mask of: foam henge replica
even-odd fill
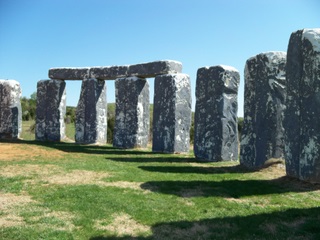
[[[114,146],[122,148],[144,147],[148,144],[149,124],[149,86],[145,78],[155,78],[154,125],[153,151],[166,152],[187,152],[189,148],[189,133],[191,122],[191,99],[190,80],[188,75],[181,74],[182,66],[181,62],[167,60],[133,65],[83,68],[54,68],[49,70],[50,80],[38,81],[37,102],[36,140],[60,141],[65,137],[65,128],[63,118],[65,111],[65,80],[82,80],[81,92],[76,114],[76,132],[75,139],[77,143],[91,144],[98,143],[102,144],[106,143],[107,126],[106,115],[106,89],[104,80],[115,80],[116,94],[116,120],[114,132]]]
[[[145,78],[155,77],[153,136],[153,152],[189,152],[189,134],[191,119],[190,76],[181,73],[182,64],[175,61],[159,61],[147,63],[123,66],[80,68],[54,68],[49,70],[50,80],[39,81],[37,87],[36,140],[61,141],[65,136],[64,118],[66,107],[66,80],[82,80],[82,87],[76,115],[76,143],[106,143],[106,93],[105,80],[115,79],[116,93],[116,122],[114,132],[114,146],[122,148],[145,147],[148,142],[149,118],[149,86]],[[241,140],[240,164],[250,168],[261,167],[268,159],[285,157],[287,175],[306,181],[320,183],[320,32],[320,28],[299,30],[291,34],[287,54],[283,52],[270,52],[259,54],[247,60],[245,70],[244,124]],[[220,65],[211,67],[199,68],[197,74],[194,151],[197,159],[206,161],[237,160],[237,133],[236,120],[239,73],[235,68]],[[21,106],[20,101],[21,91],[19,83],[13,80],[0,80],[0,139],[17,139],[21,130]]]

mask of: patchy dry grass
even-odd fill
[[[31,143],[22,142],[0,143],[0,239],[36,239],[40,237],[44,239],[142,239],[253,239],[303,239],[320,239],[320,186],[303,182],[285,177],[284,162],[278,159],[271,159],[265,167],[254,171],[248,171],[238,166],[238,162],[206,163],[199,163],[190,155],[155,154],[144,150],[121,150],[105,146],[84,146],[67,143]]]
[[[136,237],[142,234],[151,233],[151,228],[148,226],[141,224],[136,221],[129,215],[125,213],[120,213],[118,214],[114,214],[112,217],[112,222],[107,224],[105,223],[109,221],[108,220],[108,219],[104,220],[100,220],[96,221],[95,226],[98,229],[107,231],[114,235],[118,237],[129,236]]]

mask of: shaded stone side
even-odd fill
[[[191,110],[191,100],[190,79],[188,75],[184,74],[168,74],[155,77],[155,84],[153,122],[153,142],[152,151],[157,152],[176,153],[189,151],[190,141]]]
[[[42,80],[37,83],[37,99],[36,118],[35,135],[35,139],[41,141],[62,141],[65,137],[65,125],[64,118],[66,111],[66,85],[64,81],[58,80]]]
[[[285,106],[284,100],[286,95],[285,78],[286,52],[268,52],[259,54],[247,60],[245,68],[245,85],[244,108],[244,121],[241,138],[240,159],[240,164],[250,168],[263,166],[268,159],[273,158],[281,158],[284,156],[283,113]]]
[[[285,149],[286,171],[288,176],[296,177],[302,180],[313,182],[320,182],[320,127],[319,123],[320,119],[320,28],[316,29],[307,29],[299,30],[291,34],[288,47],[287,64],[286,70],[287,74],[286,83],[287,81],[287,89],[286,108],[284,116],[285,140],[286,145]]]
[[[115,80],[116,98],[116,115],[114,133],[113,146],[120,148],[147,148],[149,132],[150,112],[149,108],[150,104],[149,95],[149,85],[146,79],[132,77],[130,78],[123,78]]]
[[[0,139],[15,139],[19,138],[22,128],[21,129],[22,117],[21,104],[20,100],[21,96],[21,92],[20,83],[14,80],[0,80]]]
[[[88,67],[86,68],[50,68],[48,74],[50,78],[68,80],[80,80],[90,78],[94,78],[102,80],[111,80],[126,77],[135,76],[143,78],[147,78],[154,77],[158,75],[180,73],[182,70],[182,65],[180,62],[171,60],[163,60],[159,61],[137,64],[133,65],[115,66]]]
[[[105,82],[95,79],[84,79],[82,82],[80,97],[77,107],[76,114],[76,118],[75,129],[76,127],[75,139],[76,143],[89,144],[105,144],[107,135],[107,112],[106,91],[106,87]]]
[[[196,98],[194,144],[194,152],[197,159],[207,161],[238,160],[238,141],[237,112],[238,106],[237,99],[238,89],[240,78],[239,72],[234,68],[227,66],[220,65],[220,66],[207,67],[199,68],[197,72],[196,89]]]

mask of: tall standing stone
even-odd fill
[[[88,144],[105,144],[107,135],[107,115],[106,88],[105,81],[101,80],[93,79],[84,79],[82,82],[80,98],[77,106],[76,115],[76,129],[75,140],[77,143]]]
[[[0,80],[0,139],[15,139],[19,138],[21,131],[21,125],[22,117],[20,97],[21,97],[21,90],[19,82],[12,80]]]
[[[52,141],[59,141],[65,139],[65,125],[64,118],[66,111],[66,85],[64,81],[60,80],[50,79],[52,80],[42,80],[37,83],[37,98],[36,119],[35,136],[36,140],[45,141],[45,140]]]
[[[153,122],[153,143],[152,150],[155,152],[164,152],[168,153],[185,152],[189,152],[190,138],[191,112],[191,100],[190,79],[188,75],[184,74],[168,74],[164,75],[160,75],[155,78],[155,84]]]
[[[245,68],[245,85],[244,108],[244,122],[241,139],[240,164],[250,168],[263,166],[268,159],[273,158],[281,158],[284,154],[283,112],[285,108],[284,100],[286,95],[285,78],[286,52],[268,52],[259,54],[247,60]]]
[[[320,182],[320,90],[320,28],[316,29],[303,29],[292,33],[289,41],[288,50],[286,72],[287,95],[286,102],[286,108],[284,116],[285,140],[285,153],[286,169],[287,175],[307,181],[314,182]]]
[[[197,72],[196,91],[195,129],[194,138],[194,152],[197,159],[207,161],[238,160],[238,141],[237,118],[237,112],[238,106],[237,99],[238,89],[240,78],[239,72],[235,68],[221,65],[219,66],[207,67],[199,68]]]
[[[134,77],[129,78],[120,78],[115,81],[116,97],[116,112],[113,145],[114,147],[123,148],[146,148],[148,143],[150,115],[149,107],[150,103],[149,98],[149,85],[146,79]]]

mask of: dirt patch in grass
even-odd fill
[[[31,199],[31,197],[27,195],[17,195],[10,193],[0,193],[0,227],[6,228],[10,227],[21,226],[26,225],[26,222],[28,222],[28,226],[33,226],[37,228],[50,228],[55,230],[66,231],[72,231],[75,227],[72,222],[74,215],[68,212],[56,211],[51,211],[50,209],[40,206],[39,207],[39,203]],[[25,217],[30,215],[31,213],[32,217]]]
[[[98,230],[106,230],[119,237],[125,236],[129,236],[136,237],[141,235],[142,234],[150,233],[150,227],[139,223],[133,219],[130,215],[124,213],[120,213],[120,214],[113,215],[113,220],[112,222],[108,224],[103,224],[108,221],[106,220],[102,220],[96,221],[95,226]]]
[[[9,227],[16,226],[24,224],[24,219],[20,216],[19,215],[16,208],[18,207],[22,207],[28,204],[33,202],[33,201],[30,196],[26,195],[17,195],[9,193],[1,193],[0,191],[0,213],[1,211],[0,220],[0,227]]]
[[[91,184],[102,185],[106,183],[100,180],[103,178],[110,177],[110,174],[105,172],[98,172],[82,170],[73,170],[72,172],[59,174],[47,177],[42,179],[43,181],[47,181],[51,184],[74,185],[80,185]]]
[[[33,164],[24,164],[22,165],[12,165],[4,166],[0,167],[0,175],[4,177],[11,177],[22,176],[27,177],[36,176],[43,177],[61,172],[63,172],[63,168],[60,167],[55,165],[47,164],[43,165]]]
[[[49,151],[45,149],[38,146],[32,145],[20,144],[0,143],[0,161],[9,161],[26,160],[24,159],[30,160],[35,159],[35,158],[40,156],[44,159],[54,159],[61,158],[65,153],[59,150],[51,150]]]

